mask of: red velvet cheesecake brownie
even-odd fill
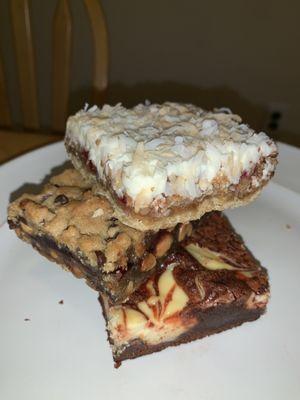
[[[159,267],[164,258],[178,242],[191,233],[192,228],[191,224],[180,225],[171,230],[164,230],[157,232],[140,232],[123,224],[115,218],[114,211],[106,198],[94,195],[89,184],[84,181],[79,173],[75,169],[70,169],[57,176],[53,177],[38,195],[27,194],[23,195],[9,206],[8,215],[8,223],[21,239],[29,243],[44,256],[71,271],[75,276],[85,278],[90,286],[105,293],[113,302],[119,302],[125,299],[150,275]]]
[[[240,117],[225,109],[221,109],[208,112],[189,104],[166,103],[162,104],[141,104],[131,109],[126,109],[119,104],[113,107],[106,105],[101,109],[95,106],[90,109],[86,108],[68,119],[65,140],[66,149],[76,169],[92,182],[96,191],[106,196],[114,208],[116,217],[125,224],[139,230],[156,230],[167,228],[199,218],[207,212],[214,210],[221,210],[246,204],[254,199],[272,176],[277,162],[277,148],[273,141],[263,132],[257,133],[242,122]]]
[[[159,351],[165,348],[198,339],[208,335],[222,331],[256,319],[265,312],[269,296],[269,289],[267,271],[260,265],[246,248],[240,236],[236,234],[225,216],[217,212],[207,214],[195,223],[192,235],[184,240],[165,260],[162,267],[133,293],[126,302],[120,305],[112,304],[104,294],[100,294],[100,300],[107,326],[108,338],[112,348],[114,361],[118,367],[122,361]]]

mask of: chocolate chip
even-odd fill
[[[26,322],[31,320],[28,318],[24,318],[24,322],[25,320]]]
[[[10,229],[16,229],[18,227],[18,223],[12,220],[8,219],[8,225]]]
[[[102,265],[104,265],[106,261],[106,258],[103,252],[99,250],[97,251],[95,251],[96,257],[97,257],[97,261],[99,266]]]
[[[23,199],[19,204],[21,209],[25,210],[23,209],[25,209],[27,205],[30,201],[29,199]]]
[[[109,219],[109,226],[112,227],[116,227],[117,225],[117,218],[113,217]]]
[[[63,205],[68,203],[69,201],[68,197],[63,194],[58,195],[55,199],[54,202],[56,204],[58,204]]]
[[[58,303],[61,305],[65,304],[64,303],[63,299],[62,301],[61,299]]]

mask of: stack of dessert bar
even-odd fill
[[[258,318],[265,311],[269,296],[269,288],[267,272],[252,255],[221,211],[227,208],[244,205],[255,199],[273,175],[277,160],[277,147],[265,133],[256,133],[227,109],[217,109],[210,113],[192,105],[172,103],[156,104],[145,103],[128,110],[121,105],[86,108],[68,119],[64,145],[75,167],[51,178],[39,195],[24,194],[9,206],[8,223],[21,239],[29,243],[43,255],[85,280],[89,286],[98,291],[114,360],[117,366],[123,361],[207,336]]]

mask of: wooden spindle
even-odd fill
[[[11,118],[9,102],[6,84],[2,59],[0,56],[0,126],[3,127],[11,127]]]
[[[72,24],[72,19],[68,0],[58,0],[53,23],[53,50],[52,65],[53,79],[52,86],[53,90],[52,95],[52,129],[55,131],[64,131],[67,116],[69,95],[71,59],[71,46]]]
[[[94,45],[94,54],[93,77],[93,102],[98,105],[104,104],[108,81],[108,36],[105,18],[100,4],[98,0],[84,0],[90,21]]]
[[[31,24],[30,19],[30,13],[28,0],[11,0],[11,9],[12,25],[16,51],[16,57],[19,80],[21,100],[21,105],[23,116],[23,122],[24,128],[31,129],[38,129],[39,127],[38,109],[37,100],[37,88],[35,68],[34,49],[32,38]]]

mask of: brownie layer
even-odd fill
[[[115,368],[120,367],[123,361],[136,358],[164,350],[165,348],[177,346],[181,344],[187,343],[239,326],[246,322],[250,322],[256,320],[265,312],[265,308],[260,308],[249,310],[242,306],[229,306],[225,305],[198,314],[199,322],[192,328],[187,330],[174,340],[162,342],[154,345],[150,345],[139,339],[132,340],[128,346],[124,348],[120,355],[116,354],[114,356]],[[106,314],[101,295],[100,294],[99,300],[102,307],[104,319],[108,318]],[[113,346],[113,340],[109,339],[109,343]]]
[[[114,359],[117,365],[123,360],[162,350],[166,347],[176,345],[209,335],[258,318],[265,310],[269,296],[269,288],[267,272],[246,248],[240,236],[236,234],[226,217],[219,213],[214,212],[203,217],[196,225],[191,236],[182,241],[179,247],[167,257],[161,268],[144,283],[121,305],[112,304],[104,294],[99,295],[107,325],[108,336],[112,347]]]

